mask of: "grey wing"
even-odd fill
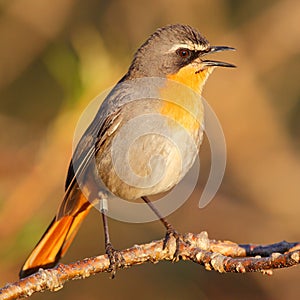
[[[90,163],[96,155],[97,149],[103,142],[106,136],[104,136],[114,120],[119,114],[122,106],[138,99],[145,99],[147,95],[151,98],[155,97],[157,92],[157,86],[164,83],[155,81],[151,85],[148,78],[146,81],[144,78],[133,81],[129,81],[122,78],[116,86],[112,90],[106,98],[99,109],[94,119],[85,132],[79,142],[73,154],[69,167],[65,187],[65,193],[63,201],[58,211],[57,218],[71,213],[73,208],[76,207],[76,201],[78,201],[78,193],[80,192],[80,188],[78,184],[78,178],[83,178],[88,170]]]
[[[68,170],[65,187],[65,193],[64,198],[59,208],[56,219],[58,219],[65,215],[69,215],[73,213],[74,207],[78,207],[77,201],[80,201],[79,193],[81,193],[79,181],[83,180],[89,170],[89,166],[96,154],[99,146],[105,139],[107,130],[111,125],[116,116],[118,116],[120,109],[116,106],[110,113],[108,103],[103,103],[94,119],[81,138],[73,154]]]

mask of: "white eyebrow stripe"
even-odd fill
[[[207,49],[208,47],[209,46],[205,46],[200,44],[195,44],[191,43],[189,44],[184,43],[180,44],[176,44],[171,47],[167,52],[170,53],[168,52],[173,52],[178,49],[181,48],[186,48],[193,51],[193,50],[196,51],[202,51]]]
[[[172,52],[180,48],[186,48],[192,50],[194,50],[194,47],[191,47],[191,45],[185,44],[176,44],[172,46],[167,52]]]
[[[204,45],[206,46],[199,44],[195,44],[197,45],[193,45],[195,46],[195,50],[199,51],[203,51],[208,49],[209,47],[209,45]]]

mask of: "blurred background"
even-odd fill
[[[300,2],[296,0],[239,1],[235,0],[154,0],[150,1],[126,0],[39,0],[0,0],[0,7],[0,217],[0,285],[16,280],[20,267],[52,219],[62,198],[66,173],[72,150],[72,140],[77,121],[85,107],[97,94],[116,83],[127,70],[135,50],[157,27],[172,23],[183,23],[197,27],[214,45],[229,45],[237,48],[238,52],[218,54],[219,59],[236,64],[238,68],[234,70],[217,69],[207,83],[204,95],[218,116],[226,137],[228,156],[226,173],[222,186],[214,200],[202,210],[197,208],[199,196],[207,178],[210,160],[208,143],[205,139],[201,155],[201,171],[199,183],[191,198],[167,219],[181,232],[199,232],[206,229],[210,238],[231,240],[241,243],[270,243],[284,240],[299,241],[300,183],[300,41]],[[85,280],[67,283],[63,289],[56,293],[35,294],[31,299],[193,299],[296,299],[300,296],[299,267],[275,271],[271,277],[260,274],[222,274],[206,271],[201,266],[187,262],[147,264],[118,272],[115,280],[110,280],[108,274],[99,274]],[[93,210],[86,220],[63,262],[70,262],[104,252],[101,219],[98,211]],[[120,249],[163,237],[164,231],[160,223],[130,224],[110,220],[111,237],[115,248]]]

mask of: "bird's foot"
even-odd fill
[[[124,267],[124,259],[120,252],[120,251],[114,249],[110,242],[106,246],[106,253],[108,256],[110,263],[108,270],[111,274],[111,279],[114,279],[116,274],[117,269],[122,268],[123,265]]]
[[[181,256],[180,258],[179,252],[180,254],[179,248],[180,250],[180,245],[185,244],[185,243],[181,234],[180,234],[171,226],[168,227],[163,243],[163,250],[166,249],[167,246],[171,239],[171,237],[175,238],[176,247],[174,252],[172,261],[176,262],[180,260]]]

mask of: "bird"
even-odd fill
[[[67,173],[64,196],[53,220],[23,265],[19,274],[21,279],[36,272],[41,268],[45,269],[54,267],[64,255],[72,242],[81,224],[93,206],[102,196],[106,197],[109,205],[109,193],[127,201],[143,200],[161,221],[166,228],[166,243],[171,235],[176,235],[174,228],[159,212],[149,197],[168,191],[181,181],[192,166],[198,154],[203,137],[204,125],[204,114],[203,103],[199,97],[207,79],[216,67],[234,68],[234,64],[207,59],[208,54],[235,49],[227,46],[211,46],[207,39],[192,26],[180,24],[172,24],[157,29],[140,47],[135,53],[128,70],[106,97],[96,113],[95,117],[81,137],[73,153]],[[117,252],[113,247],[109,236],[107,216],[104,209],[101,210],[104,228],[105,250],[109,257],[111,265],[111,273],[115,272],[115,264],[118,259]],[[130,172],[124,167],[123,146],[135,137],[136,131],[146,124],[150,133],[158,129],[165,133],[167,137],[158,134],[145,134],[138,137],[130,149],[128,161],[131,167]],[[142,94],[152,89],[158,97],[131,97],[136,94],[137,87]],[[172,143],[172,138],[179,143],[181,153],[178,154],[178,147]],[[117,137],[122,142],[115,146]],[[106,192],[101,194],[104,185]],[[140,120],[137,126],[135,120]],[[170,99],[175,96],[176,100]]]

